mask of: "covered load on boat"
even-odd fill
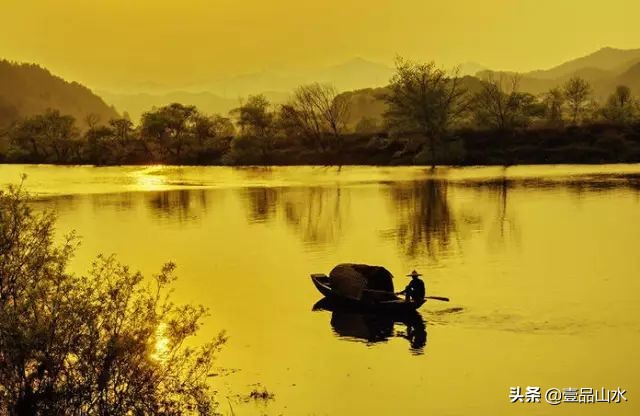
[[[329,283],[332,290],[336,294],[348,298],[359,300],[363,299],[378,300],[384,300],[394,296],[394,288],[392,279],[392,275],[386,268],[379,266],[373,266],[362,264],[351,264],[348,263],[335,266],[331,271],[329,275]]]

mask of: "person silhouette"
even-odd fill
[[[414,270],[406,276],[412,277],[412,279],[403,291],[397,293],[400,294],[404,294],[406,301],[423,302],[425,299],[426,291],[424,282],[419,277],[423,275]]]

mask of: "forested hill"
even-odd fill
[[[48,70],[33,64],[20,64],[0,59],[0,129],[7,127],[14,121],[22,119],[27,116],[43,113],[48,109],[57,109],[63,114],[71,115],[77,119],[79,127],[84,128],[84,120],[88,114],[97,115],[99,121],[103,123],[118,116],[116,110],[109,106],[89,89],[79,83],[66,81],[52,74]]]

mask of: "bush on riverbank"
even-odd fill
[[[18,188],[11,188],[6,192],[0,190],[0,414],[23,415],[69,414],[122,415],[136,414],[171,415],[212,415],[216,405],[208,378],[215,355],[226,340],[224,334],[197,348],[184,345],[197,334],[206,311],[202,306],[174,305],[168,295],[175,265],[169,263],[150,281],[109,257],[98,256],[87,275],[77,276],[67,271],[78,242],[74,234],[67,235],[60,244],[54,242],[55,217],[50,212],[38,215],[30,211],[25,194]]]

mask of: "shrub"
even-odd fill
[[[106,415],[151,414],[155,415],[212,414],[216,405],[207,378],[216,353],[225,341],[224,334],[198,348],[185,346],[185,342],[196,334],[206,311],[202,306],[176,306],[169,300],[168,289],[173,280],[174,265],[168,262],[151,282],[110,257],[98,256],[87,275],[77,276],[66,270],[79,241],[73,233],[66,236],[61,244],[54,243],[55,216],[50,213],[35,215],[27,204],[28,199],[20,187],[12,187],[6,192],[0,192],[0,412],[18,415],[58,415],[85,414]]]

